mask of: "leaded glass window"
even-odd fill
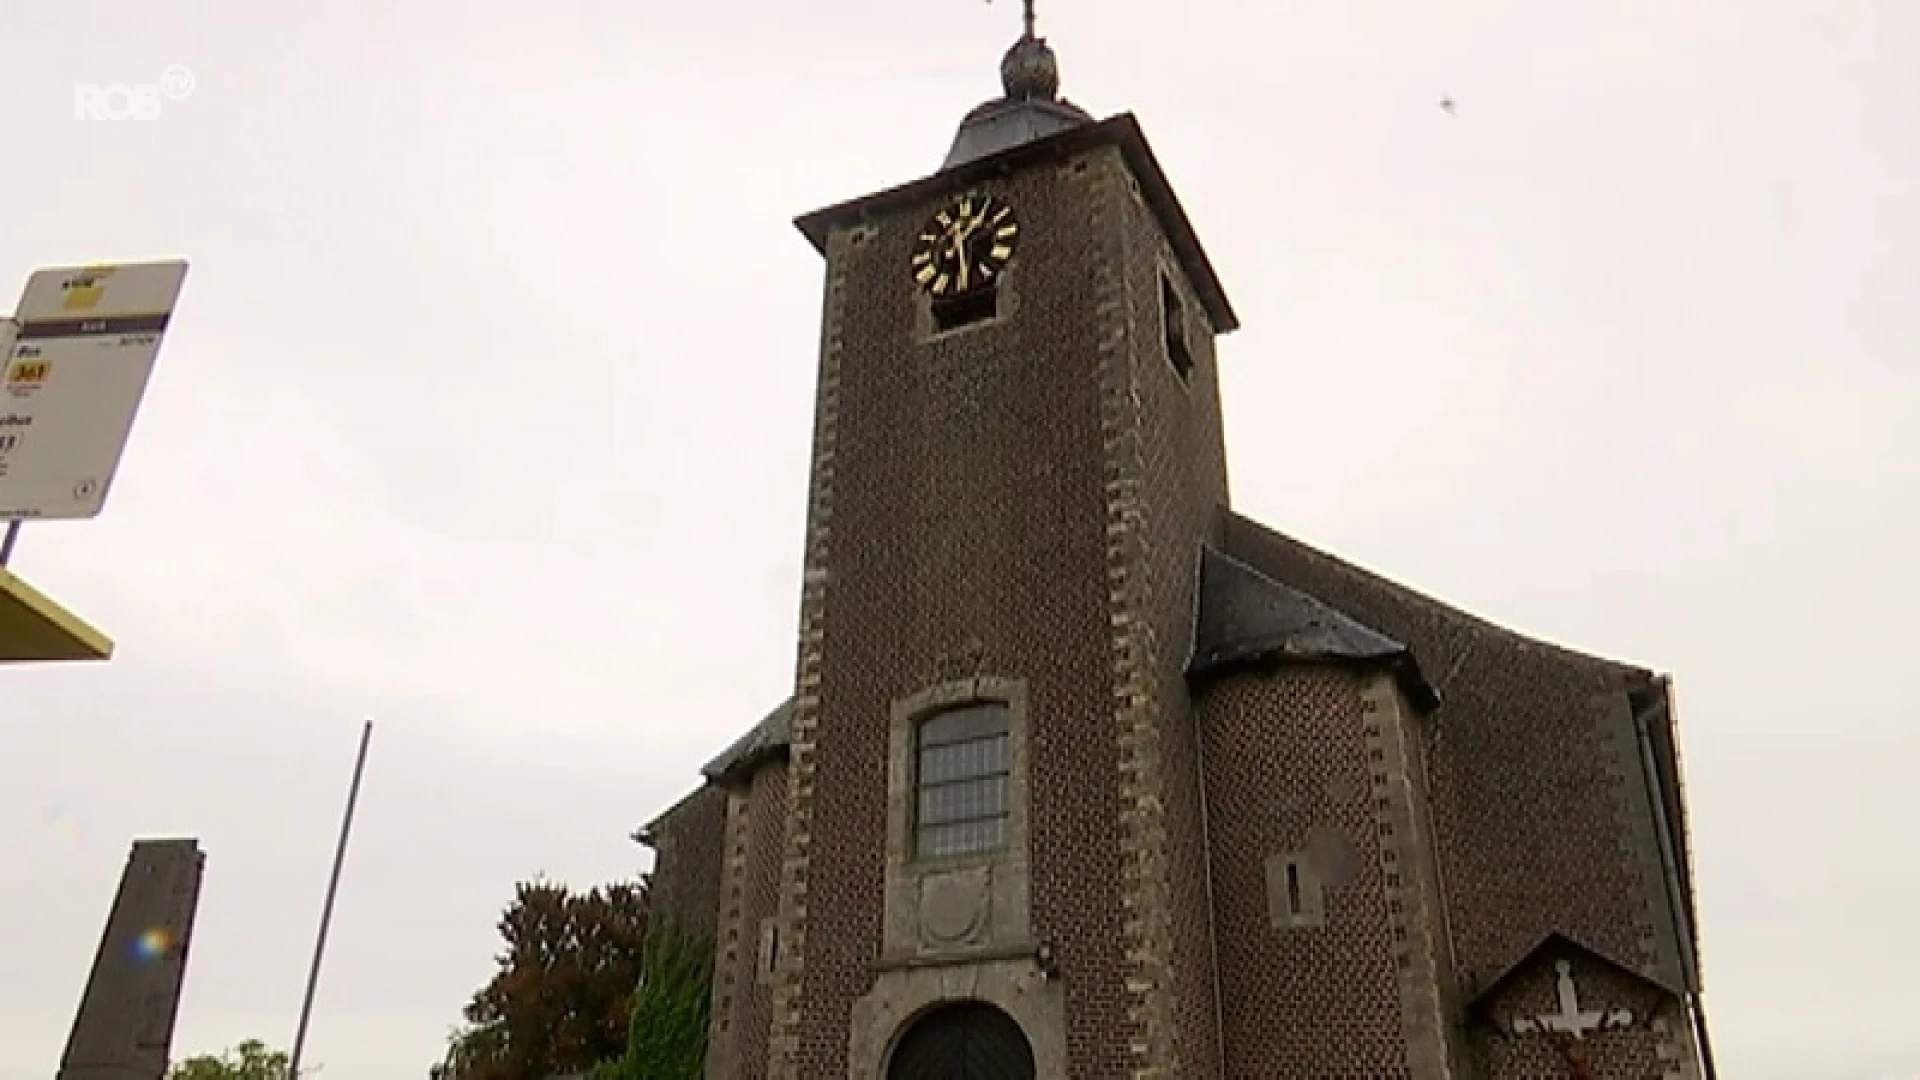
[[[1004,849],[1008,844],[1009,782],[1011,755],[1008,708],[1002,703],[981,703],[940,712],[919,723],[916,744],[916,854],[926,858],[986,853]]]

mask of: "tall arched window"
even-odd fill
[[[1032,1048],[1017,1022],[1000,1010],[984,1002],[970,1001],[941,1006],[914,1022],[897,1045],[887,1070],[888,1080],[1036,1080],[1036,1063]]]
[[[1008,840],[1010,745],[1008,708],[1001,702],[982,702],[942,711],[920,721],[916,734],[916,787],[915,851],[919,856],[932,858],[988,853],[1006,848]]]

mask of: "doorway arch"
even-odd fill
[[[897,1043],[887,1070],[887,1080],[1037,1080],[1034,1050],[1017,1022],[1008,1014],[985,1002],[967,1001],[938,1006],[912,1022]]]

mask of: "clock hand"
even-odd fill
[[[965,232],[955,232],[952,245],[957,267],[958,279],[955,286],[963,291],[967,288],[969,281],[969,263],[965,247]]]
[[[986,212],[984,207],[981,212],[956,222],[951,231],[954,253],[960,265],[958,286],[964,290],[970,278],[969,260],[967,256],[966,245],[971,236],[986,222]]]

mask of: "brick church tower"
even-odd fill
[[[1350,1080],[1710,1077],[1699,996],[1690,866],[1669,683],[1653,673],[1525,640],[1230,513],[1214,342],[1238,321],[1166,177],[1130,114],[1098,122],[1059,96],[1054,54],[1028,27],[1002,62],[1003,95],[966,115],[944,166],[927,178],[801,217],[799,228],[824,256],[826,282],[795,694],[706,768],[706,784],[640,833],[655,848],[654,907],[717,943],[708,1075],[726,1078],[1346,1078]]]

